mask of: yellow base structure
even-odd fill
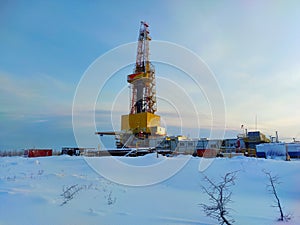
[[[151,132],[151,128],[156,127],[160,127],[160,116],[147,112],[141,112],[143,113],[124,115],[122,115],[121,120],[121,130],[124,131],[130,131],[133,133],[137,133],[142,132],[150,134]]]

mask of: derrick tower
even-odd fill
[[[122,144],[128,143],[129,135],[140,140],[145,140],[140,146],[149,146],[149,138],[165,135],[165,129],[160,126],[160,117],[154,113],[157,111],[156,97],[155,76],[155,70],[149,59],[150,52],[149,51],[149,43],[151,40],[149,29],[149,25],[145,22],[141,21],[139,32],[137,50],[136,61],[133,73],[127,76],[127,81],[130,86],[130,107],[128,115],[122,115],[121,120],[121,129],[123,133],[121,140]]]
[[[136,114],[144,112],[155,113],[157,109],[156,106],[156,100],[155,77],[155,72],[154,67],[151,63],[149,59],[149,43],[151,39],[149,32],[149,25],[145,22],[142,21],[139,32],[137,52],[135,68],[134,69],[134,73],[127,76],[127,81],[130,85],[131,91],[130,114]]]

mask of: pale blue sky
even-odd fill
[[[1,0],[0,5],[0,47],[1,51],[0,62],[0,149],[36,147],[58,147],[75,145],[72,127],[72,104],[77,85],[87,68],[100,56],[120,45],[136,41],[141,19],[149,22],[152,39],[172,42],[183,46],[195,52],[208,65],[215,75],[224,96],[226,111],[227,136],[233,136],[239,132],[241,123],[250,130],[255,128],[255,119],[257,115],[257,128],[269,135],[274,135],[277,129],[282,139],[289,140],[294,137],[300,140],[300,107],[298,100],[300,93],[300,32],[299,28],[300,14],[300,3],[296,1],[176,1],[31,1],[11,1]],[[173,112],[168,112],[168,105],[158,98],[158,112],[173,133],[180,131],[172,118]],[[119,119],[114,120],[115,125],[110,125],[110,110],[100,105],[97,112],[98,126],[105,129],[118,126]],[[115,77],[117,82],[111,82],[111,91],[126,86],[126,75],[133,67],[123,68]],[[157,77],[175,79],[168,72],[168,68],[156,64]],[[124,89],[124,107],[119,107],[114,118],[118,118],[120,114],[128,112],[128,90]],[[183,134],[192,136],[198,128],[191,125],[183,129]],[[197,101],[197,93],[190,93],[201,108],[201,98]],[[160,92],[166,91],[162,85],[162,80],[161,84],[157,84]],[[128,54],[135,60],[135,51]],[[202,120],[207,112],[204,105]]]

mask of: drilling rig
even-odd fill
[[[127,76],[127,81],[130,88],[130,104],[129,114],[121,116],[121,132],[95,132],[99,135],[115,135],[117,140],[116,145],[118,148],[131,147],[154,147],[161,142],[166,133],[165,128],[160,126],[160,116],[155,114],[157,110],[155,74],[155,68],[151,63],[149,57],[149,43],[151,40],[149,29],[149,25],[145,22],[141,21],[139,32],[136,61],[133,73]]]
[[[149,43],[151,40],[149,29],[149,25],[145,22],[141,20],[138,41],[136,61],[133,73],[127,76],[127,81],[130,87],[130,113],[127,115],[122,115],[121,120],[121,128],[122,132],[120,138],[120,146],[124,145],[128,146],[151,147],[151,142],[165,135],[165,129],[160,126],[160,116],[155,114],[157,110],[155,74],[155,68],[151,63],[149,57]]]

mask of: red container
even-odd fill
[[[52,149],[29,149],[24,151],[24,156],[27,157],[39,157],[52,156]]]

